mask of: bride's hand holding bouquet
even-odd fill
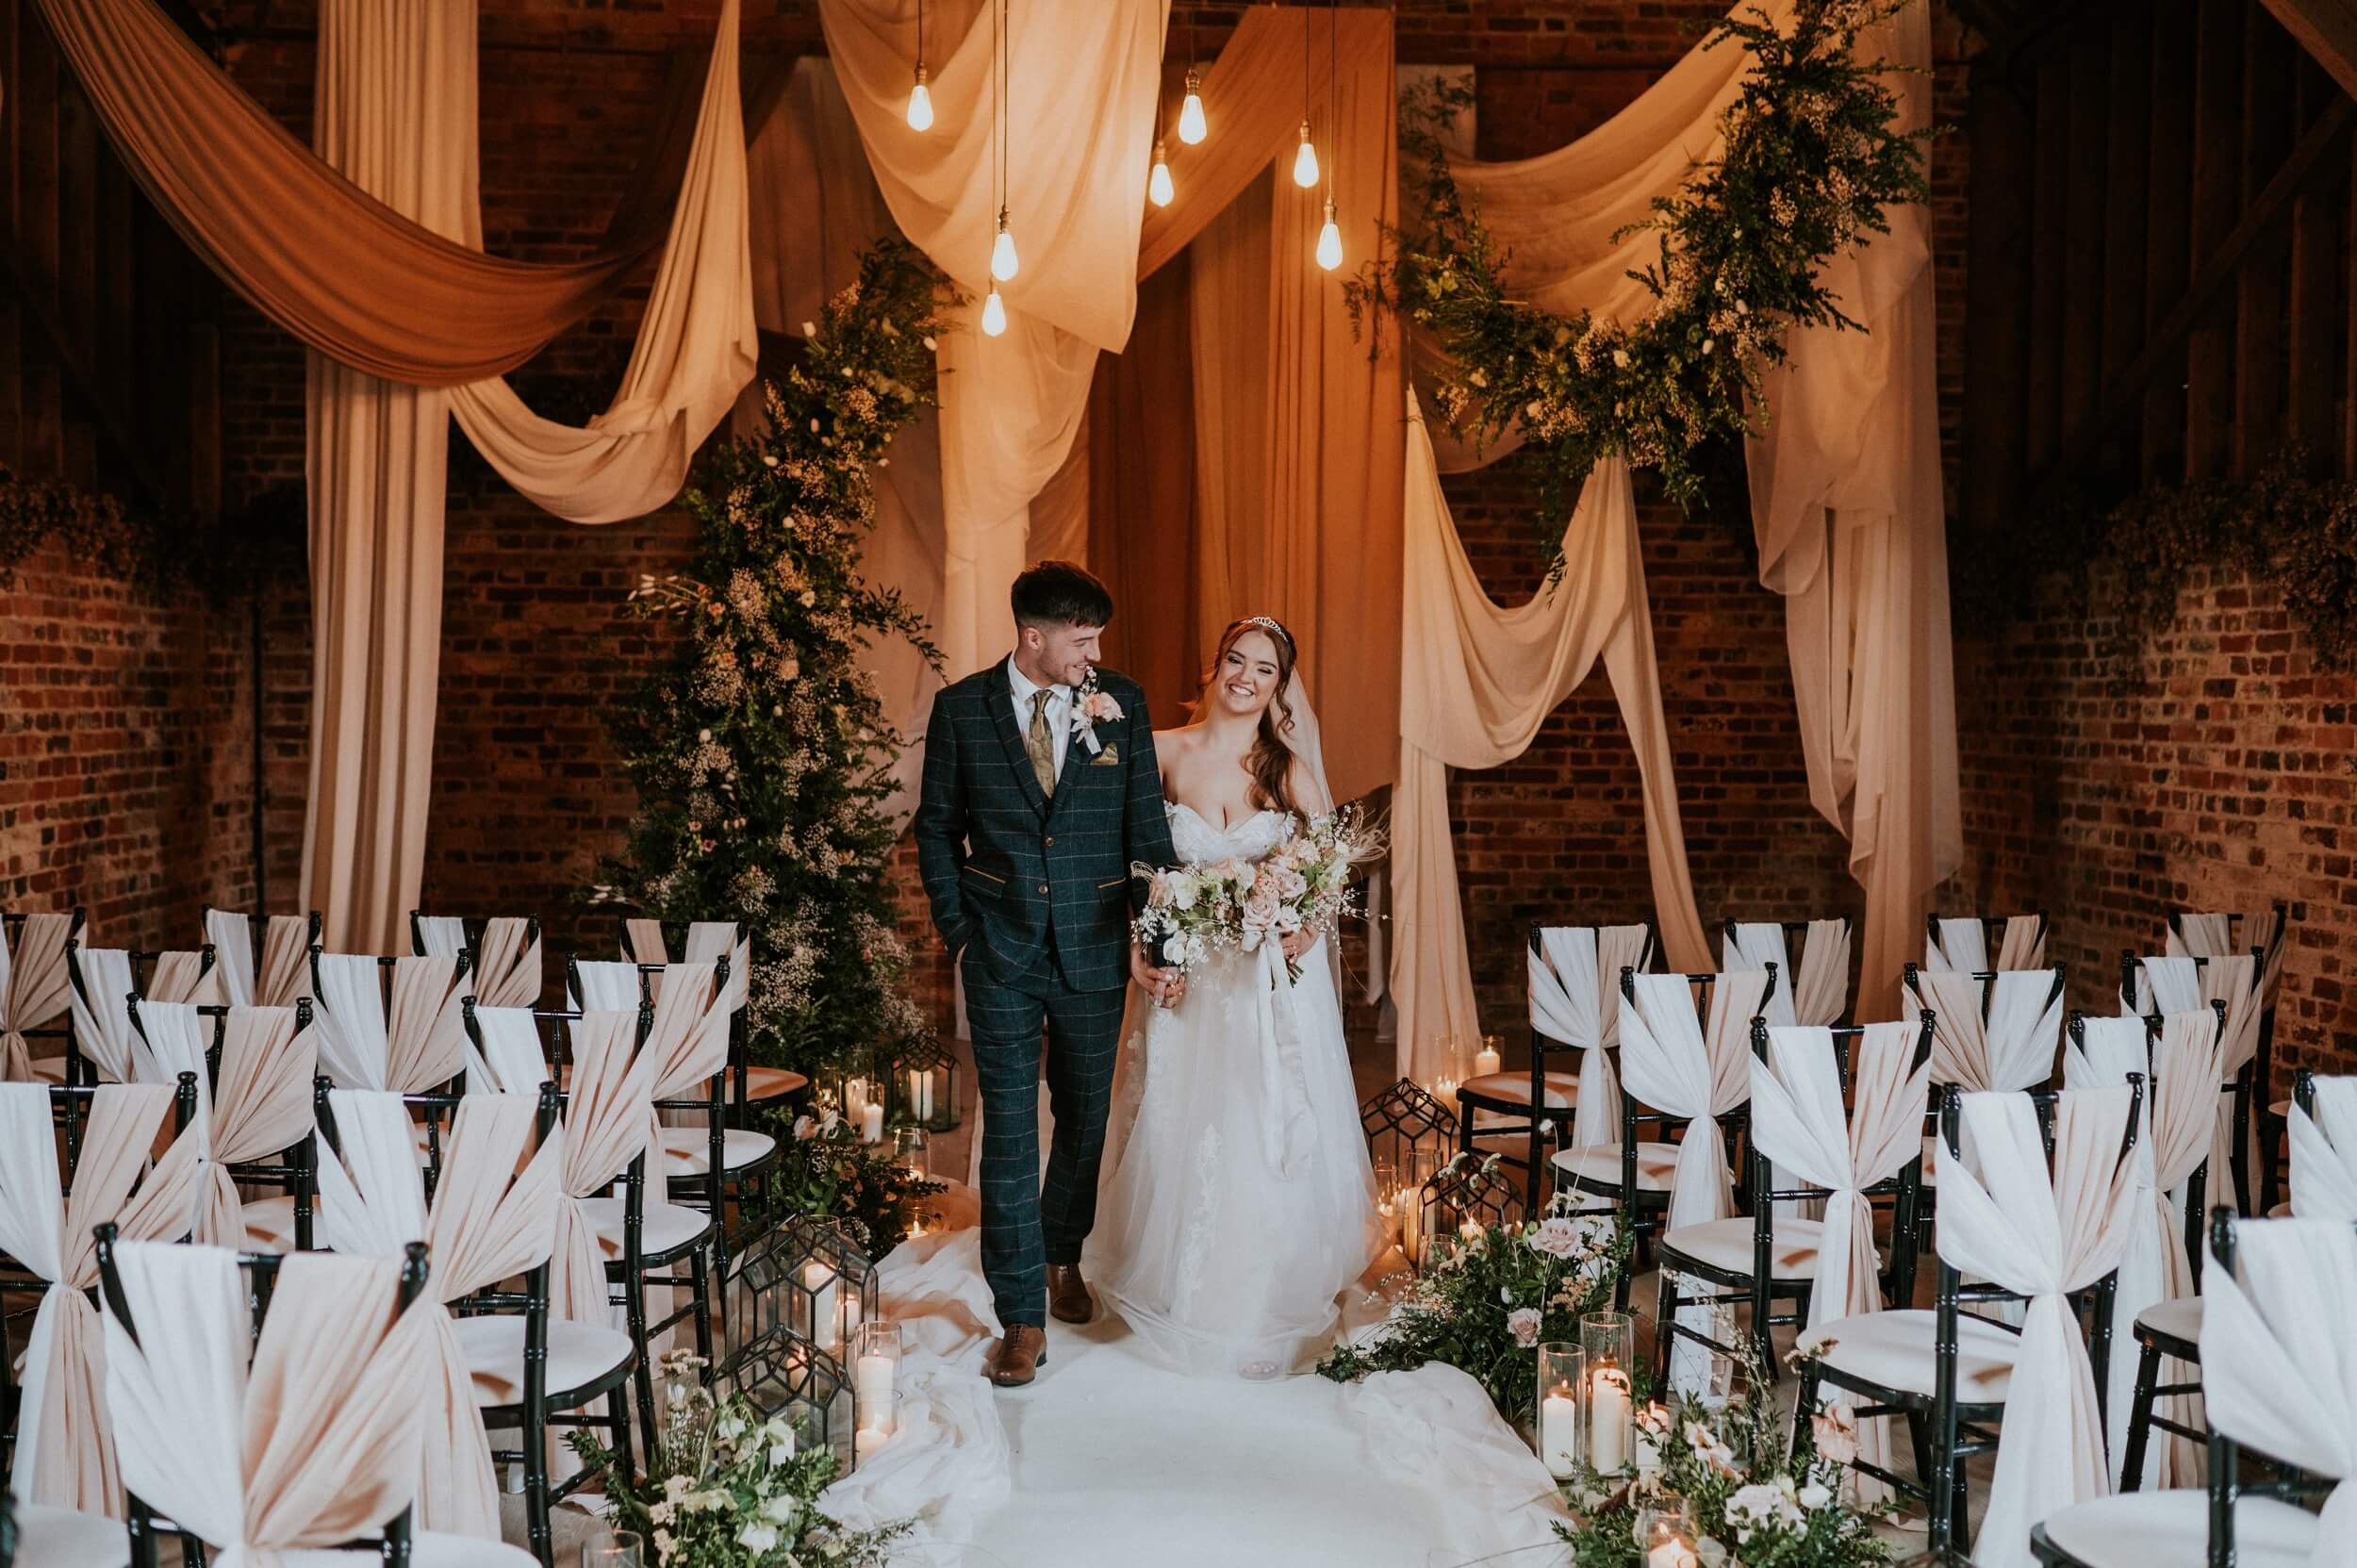
[[[1196,866],[1162,868],[1133,866],[1133,874],[1148,879],[1148,903],[1134,924],[1137,936],[1147,950],[1160,949],[1166,965],[1193,974],[1223,951],[1257,952],[1271,940],[1280,946],[1291,980],[1300,979],[1299,959],[1318,938],[1335,930],[1343,918],[1361,911],[1351,867],[1381,853],[1381,836],[1362,823],[1355,804],[1312,817],[1306,826],[1293,820],[1284,842],[1257,864],[1235,857]]]

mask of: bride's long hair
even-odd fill
[[[1261,714],[1247,762],[1247,770],[1252,779],[1251,802],[1256,808],[1300,814],[1291,787],[1294,754],[1286,738],[1295,724],[1288,696],[1299,652],[1293,633],[1272,618],[1257,617],[1234,620],[1223,631],[1209,668],[1203,672],[1196,701],[1187,706],[1191,716],[1201,711],[1230,651],[1244,635],[1254,632],[1264,634],[1274,649],[1277,671],[1275,695]]]

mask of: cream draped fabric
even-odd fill
[[[1681,1142],[1670,1194],[1666,1224],[1672,1230],[1726,1217],[1734,1212],[1724,1146],[1717,1117],[1743,1104],[1750,1092],[1749,1021],[1759,1015],[1768,977],[1760,971],[1720,974],[1711,988],[1707,1024],[1696,1015],[1690,983],[1683,973],[1635,976],[1636,1002],[1621,1012],[1622,1070],[1628,1092],[1657,1111],[1689,1120]]]
[[[2064,1090],[2054,1108],[2052,1172],[2035,1107],[2027,1095],[1973,1093],[1962,1097],[1963,1142],[1975,1152],[1971,1163],[1955,1158],[1943,1139],[1937,1147],[1938,1254],[1957,1269],[2030,1298],[2015,1358],[1986,1510],[1974,1535],[1973,1560],[1989,1568],[2032,1568],[2030,1527],[2061,1508],[2104,1494],[2111,1490],[2090,1362],[2067,1296],[2117,1268],[2140,1212],[2134,1166],[2120,1158],[2132,1096],[2127,1087]]]
[[[2120,999],[2122,1014],[2208,1011],[2215,1002],[2224,1002],[2225,1013],[2207,1182],[2208,1203],[2241,1206],[2233,1180],[2233,1102],[2228,1090],[2233,1078],[2251,1063],[2256,1054],[2263,1012],[2262,974],[2258,953],[2239,952],[2206,958],[2176,954],[2142,957],[2128,972]],[[2254,1169],[2259,1115],[2253,1114],[2247,1131],[2246,1157]]]
[[[2200,1340],[2207,1415],[2216,1429],[2268,1458],[2337,1482],[2321,1509],[2312,1563],[2345,1565],[2357,1536],[2357,1491],[2347,1483],[2357,1471],[2357,1343],[2347,1328],[2357,1316],[2357,1235],[2346,1222],[2296,1218],[2238,1223],[2233,1269],[2213,1251],[2204,1271],[2204,1312]]]
[[[1953,970],[1975,973],[2012,969],[2034,969],[2043,967],[2046,942],[2043,916],[2034,915],[2007,916],[2003,926],[1998,958],[1992,966],[1986,950],[1986,923],[1980,917],[1940,917],[1926,936],[1923,970]]]
[[[563,1139],[559,1129],[533,1150],[536,1095],[470,1093],[461,1104],[443,1147],[442,1174],[429,1211],[408,1115],[399,1094],[336,1089],[329,1099],[342,1151],[320,1162],[320,1224],[338,1253],[398,1257],[410,1240],[425,1240],[433,1265],[427,1291],[435,1366],[427,1381],[424,1461],[418,1500],[420,1522],[427,1527],[492,1541],[500,1538],[498,1481],[464,1347],[446,1304],[547,1262],[553,1246]]]
[[[1750,445],[1753,510],[1763,584],[1787,598],[1788,637],[1813,803],[1852,839],[1851,870],[1868,892],[1860,1011],[1887,1011],[1899,967],[1912,950],[1930,890],[1961,861],[1927,221],[1920,208],[1891,212],[1892,232],[1826,267],[1827,281],[1869,333],[1808,332],[1792,338],[1790,361],[1769,376],[1763,435]],[[1633,320],[1649,300],[1628,273],[1658,257],[1658,235],[1622,232],[1720,153],[1716,119],[1739,94],[1750,57],[1734,48],[1696,48],[1606,124],[1554,153],[1512,163],[1450,160],[1459,186],[1509,255],[1504,278],[1519,298],[1556,313]],[[1905,126],[1924,124],[1929,105],[1929,18],[1916,6],[1868,33],[1858,47],[1917,73],[1892,78]],[[1510,451],[1511,441],[1443,456],[1450,470],[1473,467]],[[1683,955],[1666,901],[1661,916],[1673,959],[1698,968],[1702,959]],[[1790,22],[1791,0],[1771,0],[1761,8],[1779,25]],[[1430,364],[1438,346],[1417,343],[1418,355]]]
[[[2132,1164],[2140,1217],[2134,1218],[2121,1256],[2113,1310],[2115,1324],[2133,1325],[2138,1314],[2155,1304],[2195,1295],[2195,1282],[2183,1234],[2184,1187],[2208,1153],[2220,1045],[2215,1014],[2205,1009],[2167,1015],[2148,1054],[2146,1024],[2141,1017],[2085,1017],[2082,1024],[2083,1041],[2067,1046],[2063,1080],[2071,1090],[2124,1083],[2130,1072],[2146,1074],[2143,1123]],[[2111,1358],[2106,1389],[2107,1434],[2113,1484],[2120,1484],[2138,1358],[2118,1353]],[[2199,1482],[2200,1451],[2190,1442],[2155,1430],[2147,1449],[2142,1490]],[[2194,1396],[2170,1396],[2159,1413],[2199,1426],[2199,1402]],[[2164,1383],[2199,1382],[2199,1372],[2170,1358],[2162,1368]]]
[[[1446,768],[1496,767],[1525,751],[1547,718],[1602,657],[1637,751],[1656,913],[1670,962],[1683,969],[1704,969],[1708,956],[1685,856],[1627,468],[1609,460],[1590,476],[1564,536],[1565,571],[1554,589],[1510,610],[1489,600],[1451,520],[1415,395],[1409,391],[1404,644],[1419,652],[1402,665],[1399,768],[1393,806],[1392,880],[1396,896],[1391,984],[1399,1017],[1400,1076],[1427,1083],[1439,1076],[1441,1037],[1479,1033],[1448,815]]]
[[[2274,1008],[2286,949],[2284,918],[2282,910],[2271,906],[2234,916],[2221,913],[2182,913],[2172,924],[2166,940],[2166,951],[2172,956],[2198,956],[2214,958],[2236,952],[2257,953],[2264,959],[2263,1005]]]
[[[1914,989],[1914,1005],[1936,1013],[1932,1081],[1977,1091],[2012,1091],[2042,1086],[2054,1071],[2063,1015],[2061,989],[2053,970],[1998,971],[1993,982],[1984,982],[1968,971],[1919,971]]]
[[[255,952],[252,920],[239,912],[207,908],[205,914],[205,940],[214,948],[225,1002],[234,1006],[291,1007],[296,1000],[309,994],[307,918],[298,916],[271,916],[266,918],[259,954]]]
[[[2297,1217],[2357,1222],[2357,1078],[2336,1076],[2314,1078],[2314,1115],[2294,1104],[2288,1119],[2292,1212]]]
[[[730,1016],[727,994],[717,986],[714,962],[668,965],[656,981],[653,1013],[642,1052],[651,1059],[651,1099],[661,1101],[701,1097],[713,1078],[727,1067]],[[584,961],[577,963],[578,987],[571,999],[576,1009],[636,1013],[640,978],[635,964]],[[660,1113],[651,1131],[651,1147],[664,1147],[666,1162],[685,1161],[704,1151],[709,1133],[708,1120],[693,1112]],[[673,1135],[663,1132],[662,1116],[674,1115],[684,1123]]]
[[[71,988],[64,946],[75,932],[74,917],[69,914],[28,913],[12,951],[4,923],[0,925],[0,1081],[26,1081],[32,1077],[26,1032],[45,1028],[70,1005]]]
[[[1646,926],[1635,925],[1599,928],[1541,927],[1536,947],[1526,951],[1531,1028],[1548,1039],[1577,1047],[1581,1051],[1574,1131],[1574,1146],[1587,1148],[1619,1142],[1623,1099],[1609,1052],[1619,1045],[1622,969],[1644,966],[1652,936]]]
[[[230,1007],[223,1020],[217,1090],[206,1060],[214,1026],[194,1004],[150,1002],[140,1008],[133,1046],[133,1081],[172,1086],[182,1070],[195,1074],[199,1090],[197,1114],[187,1135],[195,1139],[199,1191],[192,1235],[199,1244],[244,1249],[249,1245],[242,1200],[230,1167],[272,1158],[301,1142],[313,1130],[317,1029],[298,1030],[294,1008]]]
[[[326,953],[318,956],[319,995],[316,999],[320,1068],[339,1087],[424,1093],[456,1076],[464,1068],[462,1002],[467,992],[465,960],[447,956],[403,956],[393,962],[389,1009],[377,958],[361,954]]]
[[[654,1055],[635,1048],[636,1012],[586,1011],[572,1029],[573,1078],[567,1115],[549,1305],[553,1316],[606,1328],[621,1327],[620,1312],[609,1299],[604,1266],[606,1256],[596,1224],[582,1201],[603,1195],[646,1148],[651,1129]]]
[[[487,1092],[514,1094],[535,1094],[540,1083],[552,1080],[536,1017],[529,1007],[478,1007],[473,1014],[481,1047],[470,1037],[464,1044],[468,1093]]]
[[[143,990],[135,986],[129,950],[75,947],[66,954],[67,967],[73,978],[70,1015],[77,1049],[106,1081],[131,1081],[134,1037],[128,1004],[136,989],[143,1000],[217,1004],[223,999],[212,971],[206,968],[199,952],[158,953]]]
[[[335,1547],[378,1530],[416,1494],[432,1364],[431,1314],[418,1302],[397,1311],[401,1259],[295,1254],[283,1264],[250,1362],[245,1295],[236,1254],[222,1248],[130,1244],[118,1248],[118,1270],[137,1339],[111,1313],[107,1319],[107,1401],[121,1433],[124,1482],[151,1506],[217,1550],[214,1568],[279,1568],[320,1560],[300,1549]]]
[[[731,969],[723,996],[732,1012],[743,1009],[747,997],[750,954],[750,937],[740,935],[738,924],[732,921],[697,921],[690,924],[685,934],[683,958],[686,963],[707,963],[726,956]],[[661,921],[633,917],[625,925],[624,957],[639,964],[670,965]],[[660,992],[662,976],[654,977],[654,989]],[[634,999],[626,1005],[635,1008]]]
[[[929,134],[910,130],[904,116],[917,23],[917,0],[821,0],[828,51],[885,201],[901,232],[949,275],[968,300],[939,338],[943,386],[940,428],[945,543],[943,606],[933,633],[953,677],[981,667],[1009,641],[1007,589],[1025,560],[1030,503],[1063,463],[1080,431],[1098,351],[1123,347],[1134,315],[1142,176],[1152,142],[1166,3],[1015,0],[1008,23],[1008,206],[1023,267],[1001,289],[1009,329],[994,339],[978,329],[999,198],[994,192],[998,112],[991,7],[975,0],[940,0],[926,8],[926,54],[938,122]]]
[[[173,1091],[153,1084],[101,1084],[91,1104],[69,1198],[64,1193],[48,1089],[41,1084],[0,1083],[0,1249],[48,1285],[34,1317],[24,1362],[10,1488],[23,1502],[122,1517],[124,1486],[103,1391],[107,1369],[98,1313],[87,1293],[99,1281],[92,1229],[111,1221],[124,1240],[178,1239],[188,1232],[199,1196],[196,1139],[182,1135],[152,1167],[149,1155],[173,1111]]]
[[[1788,955],[1784,927],[1779,922],[1735,922],[1722,944],[1722,968],[1762,968],[1773,963],[1779,981],[1767,1004],[1771,1025],[1831,1026],[1838,1022],[1848,1008],[1848,982],[1851,952],[1849,922],[1842,917],[1809,920],[1797,970]]]
[[[537,1004],[542,991],[543,944],[533,920],[519,916],[499,916],[486,919],[471,957],[470,982],[471,992],[481,1006],[528,1009]],[[420,916],[415,927],[425,955],[454,956],[469,949],[462,918],[453,916]]]

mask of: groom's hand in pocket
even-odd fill
[[[1161,1006],[1173,1006],[1182,999],[1186,987],[1186,979],[1183,971],[1175,967],[1167,968],[1157,966],[1147,958],[1143,945],[1135,942],[1131,943],[1131,969],[1133,980]]]

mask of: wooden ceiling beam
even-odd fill
[[[2308,53],[2326,68],[2344,91],[2357,96],[2357,0],[2262,0],[2266,8]]]

